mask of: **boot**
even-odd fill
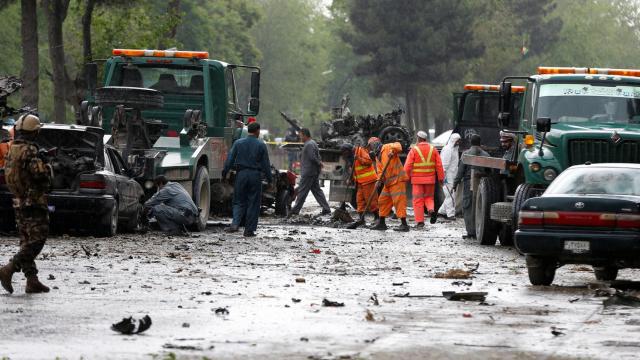
[[[36,275],[29,275],[31,276],[27,276],[27,280],[25,289],[25,293],[41,293],[45,292],[45,293],[50,291],[49,287],[48,287],[41,283]]]
[[[370,229],[375,230],[386,230],[388,229],[385,222],[385,217],[380,216],[374,224]]]
[[[425,225],[424,222],[418,222],[415,227],[417,229],[423,229]]]
[[[12,281],[12,277],[15,272],[17,272],[15,266],[11,260],[8,264],[0,268],[0,282],[3,288],[9,293],[13,293]]]
[[[406,232],[410,231],[410,229],[406,221],[406,218],[401,218],[401,225],[400,225],[394,229],[395,231]]]
[[[377,220],[379,219],[379,215],[378,212],[374,212],[373,214],[374,216],[374,220],[378,221]]]

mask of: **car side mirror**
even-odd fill
[[[92,97],[97,87],[98,65],[95,63],[88,63],[84,65],[85,76],[87,84],[87,89]]]
[[[551,129],[551,119],[547,117],[541,117],[536,120],[536,128],[538,132],[549,132]]]
[[[254,70],[251,75],[251,86],[250,93],[249,108],[249,112],[253,115],[257,115],[259,111],[260,103],[259,99],[260,85],[260,72]]]
[[[508,128],[510,124],[511,112],[512,83],[503,81],[500,86],[500,107],[499,105],[498,123],[499,127],[504,128]]]

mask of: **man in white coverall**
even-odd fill
[[[452,185],[457,174],[459,159],[459,147],[461,136],[457,133],[452,133],[446,146],[441,151],[440,156],[442,160],[442,164],[445,171],[445,178],[443,188],[445,196],[445,199],[442,205],[438,211],[439,215],[443,216],[447,219],[451,220],[455,219],[455,212],[456,212],[453,194],[454,189]]]

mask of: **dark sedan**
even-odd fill
[[[114,236],[119,228],[129,231],[135,230],[139,223],[139,218],[142,208],[141,201],[144,193],[141,185],[129,176],[123,160],[115,149],[103,144],[104,131],[100,128],[71,125],[63,125],[45,124],[40,131],[37,142],[43,150],[51,150],[47,158],[53,170],[52,188],[49,197],[50,223],[53,231],[65,233],[72,231],[88,231],[99,236]],[[0,231],[10,231],[16,229],[12,206],[12,195],[5,184],[4,170],[0,168]]]
[[[564,171],[549,187],[541,197],[529,199],[525,203],[519,215],[519,228],[515,236],[515,244],[519,251],[525,255],[530,282],[534,285],[550,285],[555,275],[556,268],[565,264],[587,264],[593,266],[596,278],[600,280],[615,280],[619,268],[640,268],[640,164],[593,164],[574,166]]]

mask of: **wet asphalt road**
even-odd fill
[[[636,358],[640,343],[640,309],[628,307],[602,307],[602,297],[595,297],[595,279],[590,267],[566,266],[559,270],[553,287],[530,287],[523,260],[513,248],[485,247],[461,238],[462,222],[439,223],[424,230],[404,233],[338,229],[327,225],[292,224],[283,225],[277,218],[264,218],[256,238],[246,239],[241,236],[224,234],[218,218],[205,232],[188,237],[167,237],[156,232],[145,235],[123,235],[110,239],[65,236],[50,238],[39,261],[41,280],[54,288],[50,294],[24,295],[24,276],[14,275],[15,294],[0,294],[0,358],[20,359],[173,358],[318,358],[372,358],[376,359],[453,358],[483,359],[488,358]],[[154,324],[142,335],[123,336],[110,330],[110,325],[127,316],[141,317],[149,313]],[[448,290],[489,292],[486,302],[453,302],[437,296]],[[475,270],[462,284],[435,275],[451,269]],[[17,238],[0,237],[0,260],[4,263],[17,246]],[[624,270],[618,278],[639,280],[638,271]],[[322,307],[324,298],[344,303],[344,307]],[[227,315],[214,313],[220,306],[229,310]],[[395,297],[405,294],[435,297]],[[371,299],[374,293],[379,305]]]

